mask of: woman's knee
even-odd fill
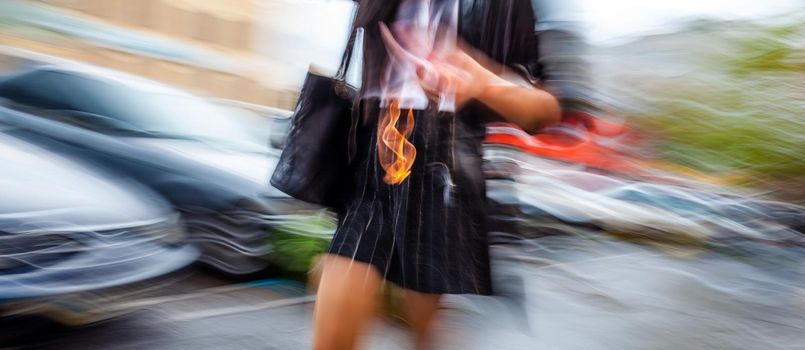
[[[410,322],[412,327],[416,330],[426,329],[430,327],[437,311],[441,300],[442,295],[417,292],[412,290],[404,290],[403,295],[406,311],[406,319]]]

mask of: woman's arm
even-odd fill
[[[550,93],[527,84],[523,86],[515,84],[497,75],[493,71],[505,71],[500,65],[477,52],[473,52],[477,59],[472,57],[467,53],[470,49],[455,46],[441,50],[426,58],[416,56],[401,46],[385,24],[380,23],[381,35],[391,54],[403,62],[407,62],[415,67],[421,85],[425,92],[434,97],[446,94],[454,94],[457,108],[471,99],[478,100],[508,120],[531,132],[535,132],[544,127],[558,123],[560,119],[560,109],[558,101]]]
[[[483,89],[474,98],[481,102],[511,122],[518,125],[528,132],[535,132],[545,127],[559,123],[561,118],[561,113],[558,100],[548,92],[534,87],[516,85],[500,78],[497,78]]]
[[[545,127],[559,123],[561,118],[561,110],[558,100],[547,91],[534,87],[528,83],[516,84],[494,73],[488,67],[494,66],[496,71],[505,71],[496,64],[486,59],[480,59],[484,64],[466,54],[462,49],[449,56],[448,61],[451,65],[458,67],[470,76],[462,83],[468,85],[463,87],[459,84],[457,103],[462,104],[470,99],[475,99],[481,102],[508,120],[518,125],[529,132],[535,132]]]

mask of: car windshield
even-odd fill
[[[176,93],[144,91],[122,85],[110,84],[109,88],[99,88],[93,95],[101,95],[101,99],[86,102],[98,105],[100,114],[118,119],[132,126],[132,131],[150,134],[158,137],[177,138],[189,138],[241,147],[266,147],[268,140],[261,140],[248,131],[248,125],[240,122],[234,115],[225,110],[196,97]]]
[[[245,132],[245,128],[234,121],[227,118],[226,112],[212,105],[198,99],[177,95],[153,93],[145,93],[127,97],[121,96],[118,114],[127,122],[146,131],[159,134],[181,136],[181,135],[236,140],[249,135]]]
[[[198,140],[225,147],[254,151],[262,151],[268,148],[268,140],[249,130],[253,121],[245,121],[234,113],[202,99],[152,82],[103,77],[98,78],[57,71],[47,71],[40,75],[48,78],[37,81],[48,81],[51,88],[58,88],[58,95],[65,99],[65,108],[85,113],[85,119],[94,115],[103,120],[95,120],[96,126],[107,132],[124,133],[154,137]],[[36,79],[26,79],[28,83]]]

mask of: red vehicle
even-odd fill
[[[540,134],[530,135],[514,124],[502,122],[487,124],[486,145],[511,147],[539,157],[586,166],[586,167],[620,175],[655,182],[678,182],[685,179],[719,184],[719,180],[680,166],[641,157],[637,151],[643,146],[640,135],[621,124],[606,121],[582,112],[566,114],[559,125],[546,128]]]

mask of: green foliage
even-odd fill
[[[301,216],[275,226],[270,233],[269,238],[272,249],[270,260],[276,265],[289,272],[296,273],[305,273],[310,269],[313,258],[327,250],[331,239],[331,235],[335,228],[335,218],[323,215],[311,215],[309,216]]]
[[[629,78],[652,82],[642,85],[640,91],[623,88],[636,102],[624,109],[640,128],[656,137],[656,152],[664,159],[714,175],[742,175],[745,185],[761,186],[782,178],[803,178],[805,172],[805,95],[805,19],[794,23],[766,26],[730,23],[708,26],[706,33],[693,37],[712,41],[713,45],[700,45],[695,50],[677,46],[671,50],[693,50],[686,52],[696,58],[687,73],[671,77],[652,76],[653,72],[647,70],[636,76],[634,72],[629,72]]]
[[[739,47],[734,58],[727,62],[730,72],[741,77],[748,77],[755,74],[763,74],[771,72],[785,72],[798,73],[805,72],[805,57],[801,56],[797,59],[797,54],[803,54],[803,48],[794,46],[793,41],[803,37],[802,25],[783,25],[759,29],[756,34],[746,36],[736,40]]]

